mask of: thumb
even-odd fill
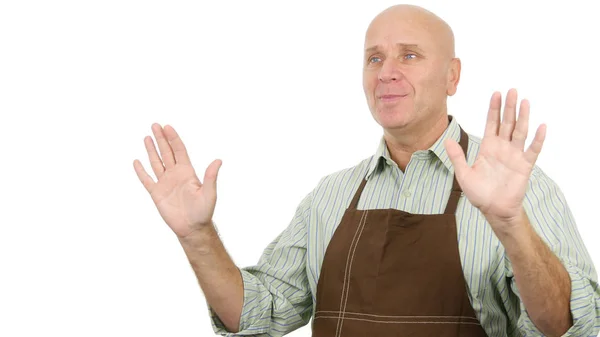
[[[211,195],[216,195],[217,181],[218,173],[222,164],[221,160],[217,159],[210,164],[206,170],[204,178],[204,182],[203,186],[208,190],[205,191]]]
[[[456,141],[452,139],[447,139],[444,144],[449,158],[453,166],[455,171],[455,175],[459,183],[462,183],[462,179],[467,172],[470,168],[467,163],[464,152],[461,147]]]

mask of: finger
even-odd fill
[[[145,147],[148,153],[149,160],[153,171],[158,180],[163,174],[165,170],[163,163],[159,156],[153,141],[151,137],[147,135],[144,140]]]
[[[497,136],[500,123],[501,96],[501,93],[496,91],[493,94],[490,100],[490,107],[489,107],[484,137],[491,136]]]
[[[155,183],[151,176],[147,173],[143,167],[143,166],[140,161],[136,159],[133,163],[134,169],[140,181],[148,192],[151,193],[153,187]]]
[[[448,139],[445,143],[446,150],[449,158],[453,166],[455,171],[455,175],[460,185],[462,185],[462,179],[468,172],[471,169],[466,161],[464,152],[461,147],[456,141],[452,139]]]
[[[210,164],[206,170],[204,178],[204,182],[203,187],[209,195],[216,195],[217,181],[218,173],[222,164],[221,160],[217,159]]]
[[[522,151],[524,150],[525,142],[528,134],[529,122],[530,102],[525,99],[521,101],[519,112],[519,116],[514,130],[512,136],[512,140],[511,144],[515,147]]]
[[[191,164],[191,162],[185,146],[183,142],[176,131],[173,127],[169,125],[165,125],[164,132],[169,143],[173,151],[176,163]]]
[[[545,140],[546,134],[546,130],[547,128],[545,124],[541,124],[538,128],[532,143],[524,154],[527,161],[533,166],[537,160],[538,157],[542,150],[543,144]]]
[[[172,150],[164,134],[163,128],[157,123],[152,124],[152,130],[159,147],[160,153],[165,169],[169,169],[175,165],[175,161],[174,159]]]
[[[506,99],[503,118],[500,127],[499,132],[499,136],[503,139],[510,141],[515,127],[516,121],[517,90],[513,89],[510,89],[507,94]]]

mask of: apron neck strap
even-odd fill
[[[456,210],[460,196],[461,196],[462,190],[454,174],[452,190],[444,214],[454,214]],[[359,199],[365,186],[367,181],[366,176],[360,184],[358,189],[353,198],[349,207],[351,209],[357,209]],[[460,131],[460,142],[459,142],[466,157],[468,149],[468,136],[459,125]]]
[[[457,207],[459,199],[462,193],[462,190],[456,178],[455,173],[453,176],[453,184],[451,193],[444,214],[455,214]],[[467,158],[468,144],[468,136],[459,125],[460,131],[460,140],[459,144],[460,144],[465,155]]]
[[[359,199],[365,186],[367,181],[366,176],[362,181],[350,204],[349,208],[355,210],[357,209]]]

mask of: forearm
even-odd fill
[[[505,248],[506,253],[512,265],[515,281],[524,305],[531,319],[538,329],[547,336],[561,336],[572,326],[573,322],[570,310],[571,280],[567,271],[560,261],[535,231],[525,215],[520,225],[512,227],[512,230],[505,233],[497,233],[500,240]]]
[[[239,270],[226,251],[214,227],[211,225],[197,231],[185,238],[179,240],[192,267],[208,303],[218,316],[225,326],[231,332],[237,332],[239,328],[240,317],[243,304],[244,290],[242,278]]]

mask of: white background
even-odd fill
[[[239,266],[255,264],[264,247],[287,226],[299,202],[324,175],[356,164],[374,152],[382,132],[369,113],[362,90],[361,69],[364,32],[372,17],[395,2],[387,1],[303,1],[299,2],[219,1],[1,1],[0,5],[0,334],[6,336],[212,336],[205,301],[183,251],[134,173],[132,162],[137,158],[150,170],[143,142],[153,122],[173,125],[185,141],[200,178],[211,160],[222,158],[215,218],[227,248]],[[449,101],[450,112],[469,133],[482,136],[489,98],[495,89],[504,93],[513,86],[532,103],[531,135],[542,121],[548,125],[547,140],[538,164],[557,182],[566,195],[594,262],[600,261],[600,248],[597,244],[599,178],[597,171],[598,98],[600,70],[596,36],[600,29],[596,14],[587,1],[543,2],[543,8],[523,1],[415,1],[446,19],[454,29],[463,69],[459,90]],[[307,326],[290,336],[310,336]]]

